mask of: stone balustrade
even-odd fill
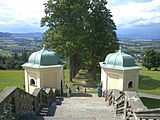
[[[16,87],[9,87],[5,89],[0,93],[0,120],[12,120],[17,119],[21,116],[34,115],[38,115],[42,107],[45,106],[49,105],[51,102],[55,101],[55,90],[50,88],[40,89],[41,88],[34,89],[36,90],[32,93],[34,94],[30,94]]]
[[[132,91],[128,91],[122,92],[118,90],[112,90],[111,94],[110,94],[108,99],[105,98],[107,103],[108,105],[112,105],[108,103],[113,103],[113,111],[115,116],[120,115],[121,115],[124,119],[129,120],[160,120],[160,108],[154,109],[149,109],[145,106],[144,105],[139,97],[136,92]]]

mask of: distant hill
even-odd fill
[[[43,33],[36,32],[34,33],[12,33],[12,36],[19,37],[28,37],[37,38],[41,38],[43,35]]]
[[[11,35],[11,33],[1,32],[0,33],[0,37],[10,37]]]
[[[22,37],[31,38],[29,37],[37,39],[37,38],[40,39],[38,38],[42,39],[43,33],[38,32],[28,33],[12,33],[4,32],[0,32],[0,37],[9,37],[13,38]],[[128,39],[133,38],[148,39],[156,40],[160,40],[160,39],[159,35],[150,35],[143,33],[144,34],[138,33],[129,33],[127,34],[123,33],[125,34],[117,33],[117,37],[120,38],[126,38],[126,39],[130,38]]]
[[[0,32],[0,47],[1,51],[7,51],[18,52],[22,52],[26,51],[27,52],[31,52],[39,50],[41,48],[41,44],[43,40],[42,38],[43,34],[44,33],[14,33]]]
[[[121,33],[119,33],[121,34],[117,33],[118,38],[136,38],[147,39],[151,39],[156,40],[160,39],[160,35],[158,34],[152,34],[142,33],[138,33],[134,32],[136,33],[123,33],[125,34]]]
[[[27,37],[38,38],[42,38],[43,34],[43,33],[36,32],[34,33],[10,33],[4,32],[0,32],[0,37]]]

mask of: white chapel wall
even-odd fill
[[[137,91],[138,89],[139,75],[139,70],[133,70],[129,71],[126,71],[125,74],[125,78],[124,76],[125,81],[124,86],[125,86],[124,90],[129,90],[133,91],[131,90]],[[130,81],[131,82],[132,80],[133,85],[132,83],[132,87],[129,88],[128,86]]]
[[[107,90],[107,75],[104,69],[105,68],[101,68],[101,79],[102,87],[102,91]]]

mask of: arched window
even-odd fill
[[[36,84],[34,79],[30,79],[30,85],[35,86]]]
[[[133,82],[131,80],[128,84],[128,88],[133,88]]]

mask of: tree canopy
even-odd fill
[[[160,52],[156,51],[152,49],[150,49],[145,52],[145,56],[144,56],[142,65],[146,67],[147,68],[149,69],[147,70],[151,70],[153,68],[155,70],[157,70],[160,66]]]
[[[117,38],[115,30],[117,29],[112,19],[111,11],[106,8],[106,4],[107,4],[106,0],[69,0],[49,0],[45,5],[45,17],[42,18],[41,22],[41,26],[47,26],[48,28],[44,35],[44,41],[47,46],[52,48],[56,50],[65,59],[69,58],[70,68],[70,82],[76,74],[81,67],[85,67],[86,69],[90,69],[92,72],[93,79],[96,79],[96,69],[99,61],[102,61],[107,54],[114,51],[118,48]]]
[[[15,52],[16,53],[14,53],[10,56],[4,56],[0,55],[0,70],[18,70],[22,69],[21,65],[25,63],[26,62],[27,62],[29,55],[27,52],[23,52],[20,54],[19,54]]]

